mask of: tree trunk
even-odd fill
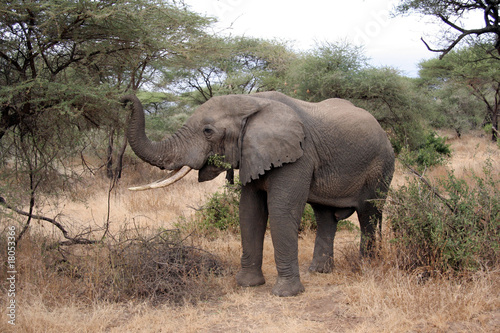
[[[492,141],[496,143],[500,136],[499,137],[498,122],[498,118],[499,110],[498,105],[495,111],[492,116]]]
[[[107,154],[106,172],[108,179],[113,179],[114,175],[113,168],[113,142],[115,130],[113,129],[112,129],[109,135]]]
[[[115,172],[117,179],[120,179],[121,177],[123,165],[123,158],[126,148],[128,142],[126,133],[125,132],[124,136],[120,150],[117,156],[117,164],[115,168]]]

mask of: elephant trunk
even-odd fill
[[[162,169],[166,169],[170,170],[177,169],[183,166],[182,161],[182,156],[180,153],[182,150],[182,144],[178,141],[179,134],[175,134],[171,137],[160,142],[150,141],[145,132],[145,121],[144,110],[142,105],[137,97],[133,95],[128,95],[121,98],[121,102],[125,104],[128,102],[132,102],[132,113],[127,132],[127,138],[130,145],[135,154],[144,161],[149,163]]]

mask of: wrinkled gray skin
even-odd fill
[[[125,96],[121,102],[131,101],[134,105],[128,135],[131,147],[140,158],[163,169],[173,170],[186,165],[199,171],[199,181],[211,180],[225,170],[207,164],[208,157],[215,154],[225,156],[225,161],[240,172],[240,179],[243,185],[240,204],[240,218],[242,245],[241,269],[235,278],[240,286],[256,286],[264,284],[265,280],[261,269],[264,236],[269,219],[278,275],[272,294],[283,296],[293,296],[305,291],[299,277],[298,250],[298,229],[306,201],[312,205],[318,226],[313,257],[309,270],[317,272],[331,272],[333,265],[333,243],[338,221],[357,212],[361,229],[361,255],[369,255],[373,250],[377,225],[380,226],[382,215],[372,199],[384,198],[392,178],[394,167],[394,153],[386,134],[372,115],[345,100],[331,99],[318,103],[303,102],[275,92],[267,92],[250,95],[234,95],[215,97],[200,106],[181,129],[171,137],[161,142],[150,142],[145,135],[142,106],[135,96]]]

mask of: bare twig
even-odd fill
[[[447,199],[440,195],[438,191],[428,182],[426,178],[414,169],[409,165],[403,161],[404,160],[399,159],[402,164],[407,168],[416,176],[421,180],[423,184],[429,188],[435,196],[441,200],[450,210],[450,211],[454,213],[455,209],[451,206]]]
[[[106,236],[110,235],[109,230],[110,225],[111,205],[111,196],[112,192],[116,186],[118,181],[118,175],[116,172],[110,181],[108,189],[107,198],[107,208],[106,219],[105,230],[101,238],[101,241],[105,239],[107,237]]]
[[[29,217],[31,219],[42,220],[51,223],[61,231],[66,241],[61,241],[56,244],[61,245],[86,244],[92,244],[97,243],[100,241],[91,240],[86,238],[78,237],[71,237],[68,232],[63,225],[56,221],[55,219],[39,215],[32,214],[31,210],[27,212],[20,210],[8,204],[3,197],[0,197],[0,205],[6,208],[11,210],[20,215]],[[16,245],[22,236],[22,234],[19,234],[16,240]],[[25,231],[23,228],[23,232]]]
[[[434,195],[437,198],[447,206],[451,213],[455,215],[456,213],[456,209],[451,205],[449,201],[440,194],[429,182],[426,178],[417,171],[410,166],[399,158],[397,159],[416,176]],[[451,229],[456,232],[457,230],[455,226],[448,222],[446,222],[447,226]],[[394,203],[399,204],[401,203],[396,202],[393,200],[391,200]]]

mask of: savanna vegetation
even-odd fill
[[[436,50],[441,56],[421,63],[418,78],[404,77],[396,68],[371,66],[362,47],[342,40],[319,42],[312,50],[298,51],[288,42],[212,33],[215,19],[201,16],[180,1],[49,1],[2,1],[0,9],[0,217],[0,280],[6,282],[14,273],[15,283],[0,283],[2,305],[0,331],[40,332],[159,331],[316,331],[389,332],[396,331],[437,332],[494,331],[500,329],[500,143],[499,139],[500,77],[498,2],[488,1],[428,1],[400,1],[395,13],[433,15],[456,32],[444,34]],[[238,214],[239,184],[228,184],[223,177],[201,185],[192,177],[167,189],[136,193],[126,191],[128,186],[162,177],[162,172],[140,162],[128,148],[125,135],[128,113],[118,102],[122,94],[135,92],[146,107],[148,135],[156,141],[178,129],[197,106],[216,95],[241,94],[273,90],[310,102],[342,97],[372,112],[386,130],[398,156],[398,168],[386,206],[384,228],[378,256],[367,262],[358,256],[359,230],[355,219],[343,221],[335,244],[336,266],[332,274],[306,274],[312,254],[315,224],[311,208],[306,208],[300,233],[300,257],[307,293],[294,299],[271,298],[269,288],[240,289],[233,280],[239,264]],[[485,26],[471,29],[455,26],[456,19],[473,9],[484,12]],[[275,276],[271,241],[266,234],[264,275]],[[15,299],[15,327],[9,320],[7,307]]]

